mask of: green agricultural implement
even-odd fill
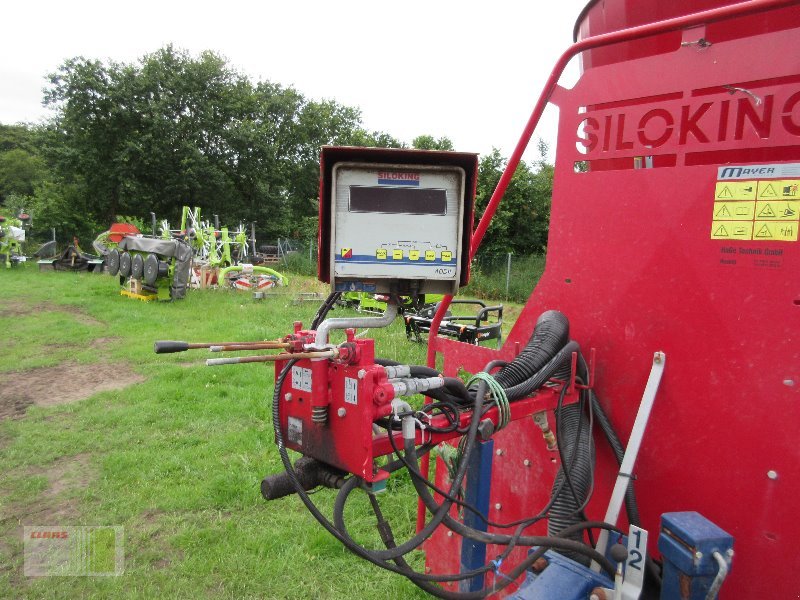
[[[2,260],[6,268],[10,268],[18,262],[24,262],[25,258],[22,253],[21,245],[25,240],[26,232],[30,225],[30,216],[22,212],[15,218],[7,218],[0,215],[0,260]]]
[[[192,248],[188,243],[177,239],[170,240],[133,236],[125,236],[120,240],[115,248],[111,249],[106,257],[106,264],[109,275],[119,275],[121,282],[129,278],[133,282],[141,282],[141,290],[135,284],[129,293],[136,296],[151,297],[161,296],[166,289],[171,299],[181,299],[185,297],[192,266]]]
[[[243,263],[221,269],[219,273],[219,281],[224,282],[230,287],[237,290],[251,291],[256,292],[262,292],[277,286],[283,286],[288,285],[289,281],[284,275],[270,268]]]
[[[341,305],[362,312],[374,314],[382,314],[386,311],[388,297],[381,294],[374,294],[363,292],[342,292],[337,302]],[[427,308],[433,307],[444,298],[441,294],[426,294],[418,297],[416,306],[410,297],[406,296],[399,297],[401,303],[398,309],[401,314],[414,314]]]
[[[170,230],[168,222],[162,222],[161,236],[165,238],[176,237],[182,237],[192,246],[196,264],[225,268],[244,261],[248,253],[248,239],[246,231],[242,223],[237,230],[232,231],[227,227],[220,227],[216,216],[213,224],[209,221],[200,220],[201,211],[199,207],[190,208],[184,205],[182,212],[180,231]]]

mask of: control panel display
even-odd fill
[[[455,293],[459,285],[462,257],[462,235],[464,220],[465,172],[461,167],[418,164],[379,164],[342,162],[333,167],[331,184],[332,230],[330,251],[332,282],[336,291],[406,292],[410,289],[421,292]]]

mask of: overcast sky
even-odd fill
[[[571,44],[573,25],[586,0],[560,0],[555,2],[407,0],[402,2],[294,0],[279,2],[137,0],[132,2],[74,0],[56,2],[31,0],[6,2],[3,8],[4,31],[0,37],[0,123],[37,122],[49,114],[40,104],[46,75],[73,56],[130,62],[169,43],[195,54],[205,49],[216,51],[252,80],[267,80],[293,87],[311,99],[331,99],[361,109],[365,128],[384,131],[407,143],[419,134],[450,137],[457,150],[486,153],[496,146],[508,157],[557,58]],[[555,114],[549,114],[535,134],[552,143],[555,138]],[[573,63],[566,84],[577,78],[577,66]]]

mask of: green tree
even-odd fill
[[[491,224],[484,237],[481,248],[484,253],[512,252],[519,255],[536,254],[543,252],[546,247],[552,191],[553,167],[546,162],[547,145],[540,141],[539,148],[540,158],[531,165],[520,162],[510,182]],[[507,165],[507,159],[495,148],[491,153],[481,158],[476,199],[477,216],[482,215]]]
[[[286,236],[301,219],[315,214],[319,150],[323,144],[350,143],[360,129],[360,111],[331,101],[310,101],[296,90],[265,81],[254,85],[228,65],[224,59],[209,51],[195,57],[168,46],[132,64],[103,63],[80,58],[66,61],[52,79],[44,101],[57,109],[57,116],[49,130],[49,157],[62,181],[84,187],[92,216],[106,222],[121,213],[144,217],[151,211],[175,220],[183,204],[202,207],[204,213],[219,213],[229,225],[238,220],[258,220],[262,236]]]
[[[417,149],[428,150],[438,150],[453,151],[454,147],[452,141],[446,137],[441,137],[437,139],[430,135],[419,135],[412,142],[412,147]]]
[[[359,127],[354,130],[347,139],[343,140],[344,145],[364,147],[397,148],[406,148],[406,144],[398,140],[386,132],[374,131],[370,132]]]
[[[47,174],[47,167],[39,152],[39,133],[35,128],[22,125],[0,125],[0,203],[5,203],[10,196],[28,196],[32,195],[37,184],[44,180]]]

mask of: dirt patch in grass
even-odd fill
[[[104,326],[105,323],[94,318],[83,311],[78,307],[67,305],[61,305],[50,302],[42,302],[35,304],[30,304],[19,301],[11,301],[5,304],[0,311],[0,317],[19,317],[39,314],[43,312],[59,312],[71,315],[81,324],[92,326]]]
[[[96,477],[96,472],[90,462],[91,455],[84,453],[79,455],[60,457],[47,467],[28,469],[28,475],[43,475],[48,480],[48,487],[40,496],[37,501],[27,506],[25,512],[48,518],[56,516],[75,516],[77,512],[73,504],[69,502],[60,502],[56,499],[66,492],[75,489],[85,489]]]
[[[4,373],[4,384],[0,388],[0,419],[23,417],[29,405],[52,406],[79,401],[99,392],[119,389],[144,381],[144,377],[132,371],[129,366],[123,363],[98,363],[86,364],[67,362],[53,367],[39,368],[26,371]]]
[[[108,346],[114,344],[119,343],[122,339],[121,337],[100,337],[95,339],[90,342],[90,347],[93,349],[103,349]]]
[[[79,454],[59,458],[49,465],[42,467],[32,467],[24,472],[31,476],[44,476],[48,483],[47,488],[34,498],[24,503],[13,503],[5,508],[0,519],[0,527],[5,523],[11,525],[5,544],[0,544],[0,573],[6,572],[11,574],[11,582],[14,587],[25,586],[26,582],[21,573],[23,526],[72,525],[79,518],[80,512],[74,498],[65,497],[72,491],[87,488],[97,475],[96,470],[91,463],[89,454]]]

